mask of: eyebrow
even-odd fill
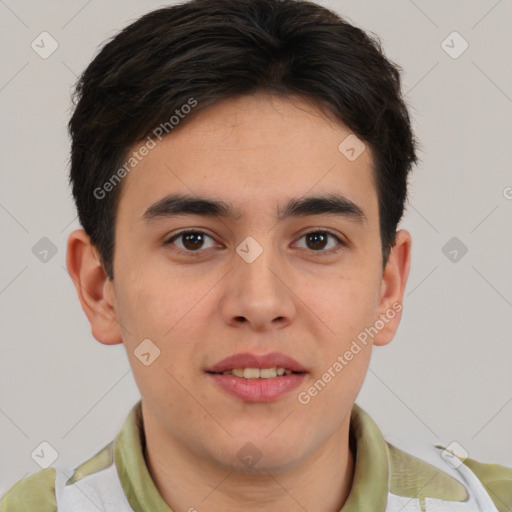
[[[232,205],[221,200],[182,194],[170,194],[149,207],[140,218],[145,221],[149,221],[183,215],[196,215],[214,218],[222,218],[232,220],[239,220],[244,214]],[[326,194],[318,196],[310,196],[290,199],[283,208],[278,208],[275,215],[279,221],[294,217],[303,217],[317,215],[336,215],[363,223],[367,221],[367,217],[359,206],[341,194]]]

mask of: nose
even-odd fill
[[[269,248],[257,247],[250,239],[246,244],[242,243],[237,249],[237,253],[233,259],[233,268],[230,273],[228,284],[221,301],[221,312],[225,322],[230,325],[260,332],[280,329],[290,324],[296,316],[296,297],[293,293],[292,273],[286,272],[285,263]]]

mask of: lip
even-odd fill
[[[306,368],[296,360],[282,353],[276,352],[260,355],[246,352],[232,355],[220,361],[206,370],[207,375],[222,389],[233,396],[248,402],[268,402],[276,400],[300,385],[308,373]],[[261,368],[283,367],[295,373],[264,379],[247,379],[230,375],[224,375],[220,372],[237,368]]]
[[[211,378],[212,378],[219,387],[231,395],[248,402],[270,402],[276,400],[299,386],[308,373],[294,373],[277,377],[265,379],[247,379],[230,375],[226,375],[214,373],[206,373]]]
[[[237,368],[256,368],[260,369],[276,367],[282,367],[298,373],[306,373],[307,369],[296,360],[282,353],[276,352],[263,355],[258,355],[246,352],[247,353],[238,353],[225,358],[220,361],[213,366],[205,370],[207,373],[219,373],[227,370],[231,370]]]

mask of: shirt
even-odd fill
[[[464,459],[452,456],[441,446],[430,446],[430,459],[437,461],[432,464],[387,442],[376,424],[360,406],[354,404],[351,411],[350,434],[355,453],[352,490],[340,512],[512,512],[512,469],[496,464],[484,464],[469,458]],[[172,512],[159,493],[148,470],[144,456],[145,438],[140,399],[132,408],[115,439],[93,456],[75,468],[49,467],[18,481],[4,495],[0,504],[0,512]],[[196,508],[191,497],[191,510],[204,510],[204,506],[198,503]]]

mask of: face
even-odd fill
[[[391,305],[401,298],[407,270],[404,257],[393,251],[383,273],[377,192],[373,181],[371,152],[368,147],[354,160],[338,148],[351,133],[342,125],[305,100],[257,95],[228,100],[208,108],[157,144],[124,180],[117,213],[113,283],[108,282],[113,314],[143,400],[144,418],[147,427],[164,433],[193,455],[228,468],[243,468],[247,442],[256,446],[260,467],[279,471],[305,460],[341,432],[347,432],[351,406],[357,396],[368,367],[372,344],[385,344],[397,328],[400,308]],[[226,367],[292,367],[294,363],[271,354],[292,357],[301,372],[276,376],[263,372],[258,380],[212,373]],[[224,209],[200,202],[192,210],[190,203],[171,201],[177,194],[221,203]],[[252,354],[253,360],[217,363],[239,353]],[[95,334],[100,341],[107,342],[99,327]]]

